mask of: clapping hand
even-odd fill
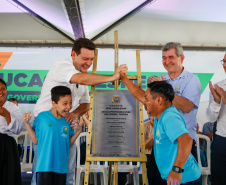
[[[209,87],[215,102],[218,104],[220,104],[221,100],[221,96],[213,86],[211,81],[209,81]],[[218,87],[216,84],[215,87]],[[218,90],[219,92],[221,91],[219,90]]]
[[[165,79],[162,74],[160,79],[160,77],[152,76],[150,77],[148,83],[151,83],[155,81],[164,81]]]
[[[29,122],[32,116],[31,111],[27,111],[27,114],[26,112],[24,113],[23,114],[24,123],[27,124],[29,124]]]
[[[224,89],[220,87],[216,84],[214,86],[216,91],[220,96],[224,105],[226,104],[226,91],[224,91]]]
[[[82,132],[82,128],[80,124],[78,124],[78,120],[73,120],[73,121],[71,125],[72,128],[75,129],[76,132],[80,132],[81,133]]]

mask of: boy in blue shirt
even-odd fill
[[[36,169],[37,185],[61,185],[66,184],[66,175],[68,171],[68,160],[69,148],[75,141],[81,132],[82,130],[80,125],[75,122],[71,125],[65,120],[65,116],[68,114],[72,107],[72,102],[71,91],[68,87],[62,86],[57,86],[51,89],[52,109],[48,111],[41,112],[35,120],[33,127],[30,126],[29,122],[31,115],[29,111],[23,114],[24,119],[24,123],[27,129],[33,143],[38,145],[38,157]],[[73,129],[77,130],[76,131],[75,135]]]

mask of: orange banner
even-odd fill
[[[14,52],[0,52],[0,69],[3,69],[5,65],[13,53]]]

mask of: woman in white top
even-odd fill
[[[21,175],[20,162],[18,150],[16,142],[14,138],[15,135],[17,135],[22,131],[23,121],[22,115],[19,108],[14,103],[7,101],[6,102],[7,89],[6,84],[4,80],[0,79],[0,184],[5,185],[21,185]]]

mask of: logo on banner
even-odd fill
[[[112,102],[115,103],[120,103],[120,99],[119,95],[113,95]]]

